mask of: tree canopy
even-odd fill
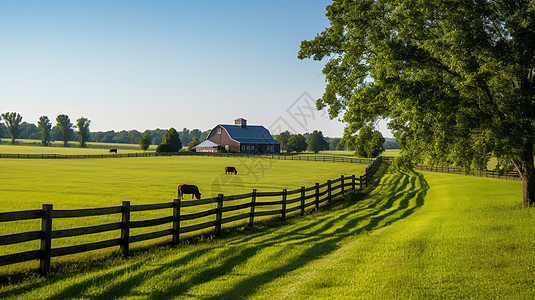
[[[179,152],[182,147],[178,132],[173,128],[170,128],[164,135],[162,141],[162,143],[157,147],[156,152]]]
[[[150,147],[151,143],[150,139],[148,134],[144,134],[142,138],[139,140],[140,148],[144,151],[145,151]]]
[[[359,157],[373,158],[378,156],[385,150],[383,146],[385,142],[385,139],[379,131],[374,129],[372,126],[366,126],[360,130],[357,136],[350,142],[347,144],[351,144],[353,149],[355,150],[355,154]]]
[[[69,140],[73,134],[73,125],[70,120],[68,116],[64,114],[61,114],[57,116],[56,121],[57,123],[56,128],[60,135],[64,143],[64,146],[67,146]]]
[[[306,150],[308,146],[306,139],[302,134],[293,134],[289,139],[287,145],[287,152],[292,152],[294,151],[298,153]]]
[[[77,121],[77,126],[78,130],[77,135],[78,136],[81,147],[85,147],[87,142],[88,141],[89,141],[90,136],[90,132],[89,128],[91,121],[86,118],[82,117],[80,117]]]
[[[47,146],[49,143],[51,139],[51,133],[52,125],[48,117],[49,116],[41,116],[39,119],[38,124],[39,129],[40,127],[41,133],[40,132],[41,141],[42,145]]]
[[[291,135],[292,134],[288,131],[284,131],[274,137],[274,139],[280,142],[281,144],[281,151],[285,151],[289,150],[287,148],[288,140],[290,139]]]
[[[22,116],[19,114],[15,112],[6,112],[1,115],[5,121],[5,125],[11,136],[11,144],[14,144],[16,139],[18,136],[21,130],[20,126],[22,121]]]
[[[504,158],[514,163],[523,180],[523,206],[535,206],[535,171],[533,157],[533,145],[535,141],[535,0],[505,1],[476,0],[472,1],[408,0],[389,1],[351,0],[337,0],[327,7],[327,15],[331,25],[312,40],[302,42],[298,57],[327,61],[323,70],[327,83],[324,94],[316,103],[318,108],[328,107],[331,118],[339,117],[346,123],[345,136],[349,136],[380,118],[390,118],[389,126],[401,144],[402,153],[415,161],[426,161],[433,164],[453,164],[468,169],[485,168],[490,156]]]
[[[329,145],[325,139],[322,132],[317,130],[314,130],[311,134],[308,141],[308,148],[309,150],[315,152],[313,153],[318,153],[319,151],[328,150],[330,149]]]

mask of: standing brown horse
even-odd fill
[[[197,186],[195,185],[189,185],[183,184],[178,186],[178,193],[179,199],[183,199],[183,195],[186,194],[192,194],[192,200],[195,196],[195,198],[200,199],[201,197],[201,195]]]
[[[225,174],[234,173],[236,176],[237,172],[237,171],[235,167],[232,167],[228,166],[226,167],[225,168]]]

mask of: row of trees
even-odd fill
[[[67,115],[59,115],[56,119],[57,124],[54,127],[48,116],[41,116],[36,124],[29,123],[24,121],[21,115],[15,112],[8,112],[1,115],[0,120],[6,123],[0,122],[0,138],[10,138],[12,144],[17,139],[28,139],[41,140],[44,145],[48,145],[51,141],[62,140],[67,146],[67,142],[74,141],[79,141],[83,147],[88,142],[137,144],[145,135],[149,140],[149,144],[157,145],[161,143],[167,130],[163,129],[147,130],[140,132],[136,130],[124,130],[116,132],[112,130],[103,132],[91,132],[89,126],[91,121],[86,118],[82,117],[76,121],[76,128],[71,122]],[[183,143],[188,145],[194,138],[197,142],[205,139],[211,130],[202,131],[198,129],[190,130],[184,127],[181,131],[176,131],[180,136]]]
[[[356,155],[360,157],[372,158],[377,156],[384,152],[386,144],[393,149],[399,147],[399,143],[392,141],[387,142],[380,132],[376,130],[371,126],[367,126],[359,131],[358,135],[349,135],[342,139],[330,139],[329,143],[321,131],[316,130],[311,133],[299,134],[292,134],[288,131],[283,132],[274,137],[277,141],[281,142],[281,150],[288,152],[302,152],[307,150],[316,153],[325,150],[340,150],[347,149],[355,152]]]
[[[323,135],[321,131],[316,130],[311,133],[299,134],[292,134],[288,131],[285,131],[274,137],[275,140],[281,142],[281,150],[288,152],[295,152],[299,153],[307,150],[312,151],[316,153],[323,150],[329,150],[330,146]]]
[[[89,126],[91,121],[84,117],[81,117],[76,120],[76,128],[79,130],[75,133],[74,126],[67,115],[61,114],[56,117],[57,124],[53,127],[51,122],[48,116],[41,116],[38,121],[38,126],[32,125],[38,130],[32,130],[32,126],[25,122],[22,122],[22,117],[19,113],[13,112],[7,112],[1,114],[0,120],[4,120],[5,124],[1,124],[0,129],[0,134],[5,137],[4,132],[10,136],[12,145],[19,138],[22,132],[28,133],[31,132],[29,138],[40,139],[42,144],[46,146],[52,141],[53,132],[58,138],[64,142],[64,146],[68,146],[68,141],[72,140],[72,136],[76,135],[82,147],[85,147],[90,135]]]

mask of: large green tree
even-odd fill
[[[139,141],[140,146],[143,151],[145,151],[150,147],[151,143],[150,139],[148,134],[147,133],[143,135],[143,136]]]
[[[319,151],[328,150],[329,150],[329,145],[325,139],[322,132],[320,131],[314,130],[311,134],[309,139],[308,142],[308,150],[315,152],[313,153],[318,153]]]
[[[289,139],[287,143],[287,152],[292,152],[294,151],[298,153],[306,150],[308,146],[306,139],[302,134],[293,134]]]
[[[424,160],[436,164],[454,164],[468,169],[483,168],[492,155],[512,161],[523,178],[523,207],[535,206],[535,171],[533,155],[533,145],[535,141],[535,0],[506,1],[502,0],[449,1],[435,0],[374,1],[370,0],[337,0],[326,8],[331,25],[312,40],[302,42],[298,57],[327,61],[323,71],[326,76],[327,85],[323,97],[316,102],[319,109],[328,106],[331,118],[340,117],[348,124],[344,135],[351,135],[380,118],[390,118],[389,125],[400,142],[403,153],[417,162]]]
[[[291,133],[288,131],[284,131],[274,137],[274,139],[280,142],[281,144],[281,150],[287,151],[287,147],[288,141],[291,136]]]
[[[384,151],[384,147],[385,139],[382,135],[378,130],[374,130],[373,126],[366,126],[359,131],[359,133],[347,144],[352,144],[352,148],[355,150],[355,154],[359,157],[373,158],[378,156]]]
[[[70,120],[68,116],[64,114],[61,114],[57,116],[56,121],[57,123],[56,128],[60,135],[65,147],[68,146],[68,142],[72,136],[74,131],[73,130],[73,125]]]
[[[48,146],[51,139],[51,133],[52,125],[48,117],[49,116],[41,116],[39,119],[38,123],[38,127],[39,127],[41,131],[40,134],[42,145],[47,146]]]
[[[162,143],[157,146],[156,151],[157,152],[179,152],[182,147],[182,144],[178,133],[174,128],[170,128],[164,135],[162,139]]]
[[[6,112],[1,115],[5,121],[5,125],[11,136],[11,144],[14,144],[16,139],[20,133],[20,126],[22,121],[22,117],[19,113],[13,112]]]
[[[86,118],[82,117],[81,117],[76,121],[76,125],[78,129],[77,135],[80,143],[81,147],[85,147],[87,142],[88,140],[89,142],[90,134],[90,130],[89,128],[91,121]]]

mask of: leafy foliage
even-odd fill
[[[67,146],[69,140],[72,136],[74,131],[73,130],[73,125],[70,120],[68,116],[64,114],[59,114],[56,119],[57,123],[56,127],[61,137],[61,138],[64,142],[64,146]]]
[[[288,131],[284,131],[274,137],[274,139],[280,142],[281,144],[281,151],[286,151],[288,150],[287,147],[288,142],[291,136],[291,133]]]
[[[376,157],[381,154],[385,150],[383,146],[385,142],[384,138],[380,132],[376,130],[374,130],[372,126],[366,126],[360,130],[358,135],[353,139],[348,142],[353,144],[352,148],[354,149],[357,156],[360,157],[372,158]]]
[[[149,138],[148,134],[145,134],[139,141],[140,146],[143,151],[146,151],[149,147],[151,144],[150,138]]]
[[[162,143],[157,147],[156,152],[179,152],[182,147],[182,146],[178,133],[174,128],[170,128],[165,134],[162,139]]]
[[[380,118],[390,118],[389,126],[400,142],[403,153],[417,161],[446,165],[453,164],[467,169],[484,168],[492,155],[511,160],[522,175],[524,186],[523,193],[524,205],[535,206],[535,171],[533,159],[533,146],[535,139],[535,1],[455,1],[423,0],[397,1],[339,0],[327,6],[327,16],[332,24],[312,40],[302,42],[298,57],[327,61],[323,71],[328,82],[323,97],[316,102],[319,109],[328,106],[330,117],[335,118],[341,115],[347,125],[344,136],[350,136]]]
[[[91,121],[86,118],[82,117],[78,119],[77,120],[77,125],[78,129],[77,136],[78,136],[81,147],[85,147],[88,140],[89,140],[90,134],[89,126]]]
[[[194,136],[191,142],[189,143],[188,144],[188,150],[192,150],[190,149],[196,146],[200,143],[197,137],[198,136]]]
[[[51,133],[52,125],[48,117],[49,116],[41,116],[38,122],[38,126],[41,130],[40,136],[42,145],[47,146],[49,143],[51,139]]]
[[[308,146],[306,139],[302,134],[293,134],[289,139],[287,145],[287,150],[288,152],[292,152],[294,151],[298,153],[306,150]]]
[[[325,139],[322,132],[320,131],[314,130],[311,134],[309,139],[308,140],[308,148],[309,150],[315,152],[313,153],[318,153],[319,151],[328,150],[330,149],[329,145]]]
[[[19,114],[15,112],[8,112],[1,115],[5,121],[5,125],[11,136],[11,144],[14,144],[16,139],[18,136],[20,132],[20,124],[22,121],[22,116]]]

